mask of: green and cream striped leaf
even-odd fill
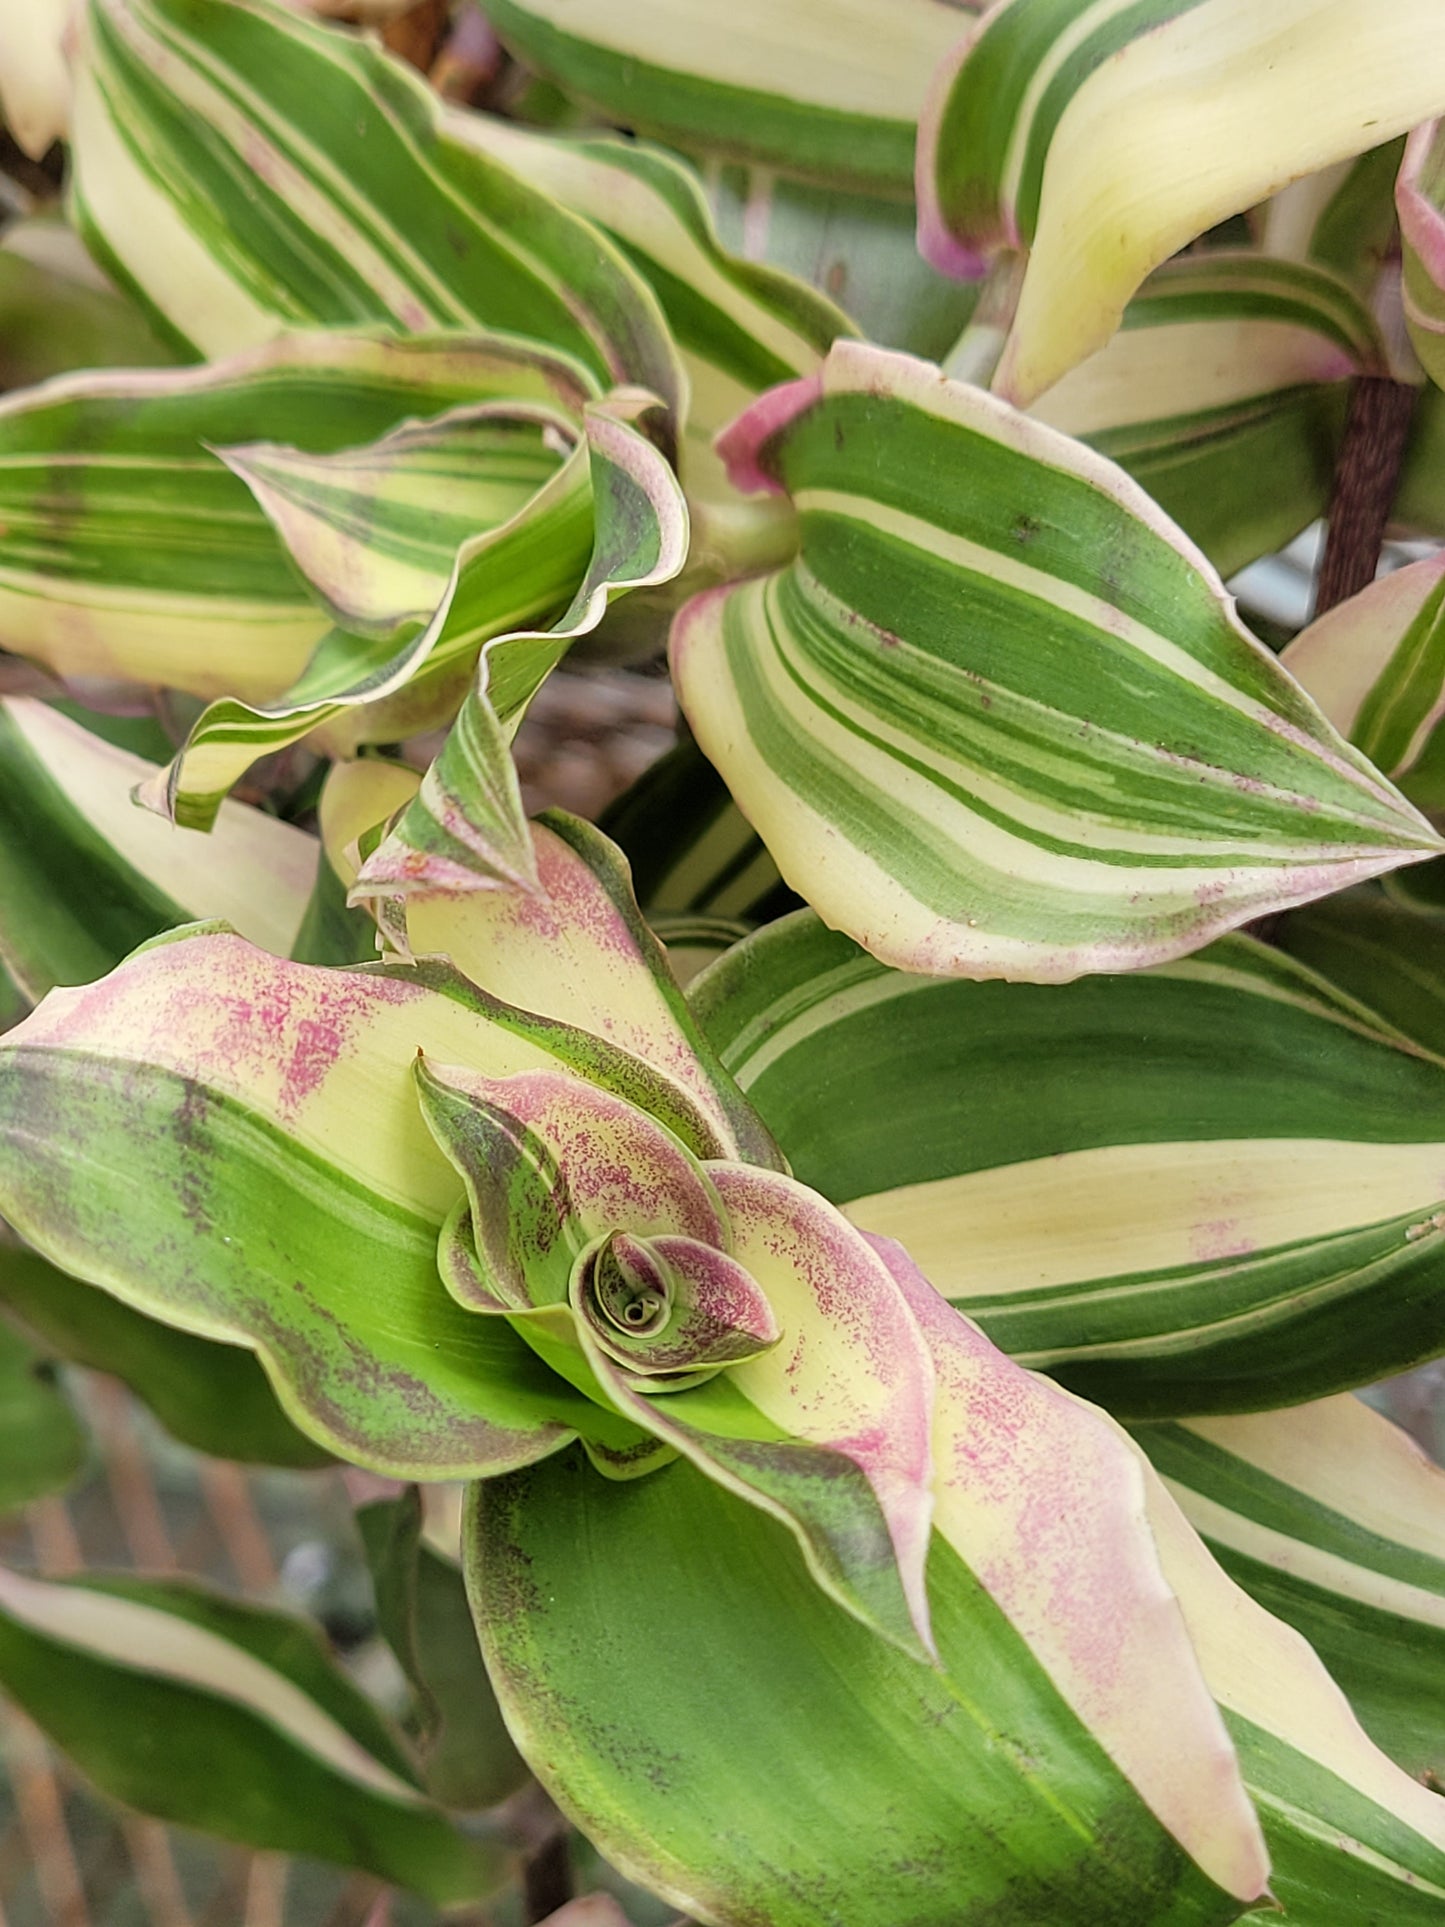
[[[284,337],[206,368],[76,374],[0,402],[0,644],[65,676],[160,684],[205,697],[273,698],[299,675],[328,624],[248,489],[210,450],[230,444],[279,439],[320,457],[384,435],[403,421],[498,396],[550,403],[568,364],[521,345],[438,337],[406,343],[364,335],[319,332]]]
[[[856,332],[877,344],[941,360],[966,326],[978,299],[978,288],[941,274],[921,257],[916,246],[916,209],[911,196],[867,194],[828,182],[799,179],[765,165],[736,164],[712,154],[701,162],[703,182],[723,245],[746,260],[764,263],[817,289],[848,316]]]
[[[1413,1776],[1445,1780],[1445,1477],[1403,1431],[1348,1394],[1281,1411],[1137,1427],[1135,1435],[1187,1517],[1228,1573],[1259,1602],[1309,1639],[1375,1742]]]
[[[511,522],[555,475],[577,440],[577,421],[560,411],[530,409],[518,402],[479,402],[421,422],[408,422],[367,446],[319,456],[292,447],[261,443],[215,451],[248,485],[293,561],[336,624],[353,634],[391,638],[409,622],[429,620],[447,589],[458,552],[470,539]]]
[[[1316,264],[1346,279],[1365,299],[1369,297],[1398,248],[1394,196],[1405,140],[1399,138],[1292,182],[1265,205],[1259,219],[1259,242],[1266,256]]]
[[[48,1360],[4,1320],[0,1318],[0,1516],[72,1484],[82,1469],[87,1455],[87,1438]],[[14,1252],[0,1245],[0,1276]]]
[[[1339,730],[1393,780],[1423,810],[1445,807],[1445,740],[1437,731],[1445,710],[1445,552],[1393,571],[1318,618],[1289,643],[1281,660]]]
[[[1436,895],[1387,892],[1371,887],[1344,893],[1292,913],[1279,920],[1270,938],[1283,950],[1363,1004],[1423,1050],[1445,1060],[1445,903],[1439,895],[1442,880],[1436,866],[1423,866],[1416,874]]]
[[[558,1067],[647,1108],[709,1154],[718,1141],[694,1100],[665,1074],[596,1037],[498,1003],[443,961],[331,970],[281,961],[214,927],[201,926],[152,943],[95,986],[56,992],[0,1042],[0,1211],[50,1261],[162,1323],[257,1352],[289,1417],[328,1450],[396,1477],[476,1477],[554,1449],[579,1428],[622,1451],[637,1434],[550,1375],[503,1322],[470,1316],[442,1288],[435,1260],[438,1233],[461,1188],[420,1118],[410,1070],[418,1052],[494,1076]]]
[[[973,276],[1000,249],[1026,250],[1027,265],[1014,321],[994,380],[997,390],[1022,406],[1038,396],[1112,335],[1132,294],[1149,272],[1208,229],[1301,177],[1389,140],[1445,108],[1445,61],[1434,0],[1396,0],[1386,8],[1363,9],[1353,0],[1147,0],[1003,0],[963,42],[935,85],[919,136],[920,244],[943,270]]]
[[[1403,292],[1406,323],[1417,356],[1436,384],[1445,388],[1445,121],[1438,119],[1417,128],[1408,140],[1395,191],[1403,251]]]
[[[1221,1708],[1264,1831],[1271,1861],[1270,1886],[1287,1919],[1311,1927],[1433,1927],[1445,1905],[1445,1801],[1404,1772],[1371,1742],[1342,1693],[1302,1636],[1251,1598],[1220,1568],[1157,1476],[1146,1479],[1148,1515],[1166,1579],[1175,1592],[1208,1685]]]
[[[150,1319],[106,1292],[68,1276],[31,1251],[0,1242],[0,1304],[47,1356],[120,1378],[174,1437],[210,1457],[307,1470],[332,1463],[332,1456],[296,1429],[284,1415],[254,1353],[231,1344],[215,1343]]]
[[[1212,251],[1170,262],[1150,276],[1125,310],[1121,327],[1105,346],[1072,370],[1029,410],[1034,417],[1083,440],[1124,468],[1203,550],[1225,577],[1283,546],[1328,506],[1336,448],[1341,437],[1348,377],[1381,371],[1384,351],[1370,311],[1344,281],[1319,266],[1242,253]]]
[[[359,1869],[447,1904],[475,1900],[501,1884],[510,1870],[497,1847],[468,1839],[423,1795],[399,1739],[330,1658],[313,1626],[291,1616],[228,1599],[191,1581],[88,1574],[81,1580],[58,1582],[0,1569],[0,1685],[104,1792],[144,1812],[259,1849],[304,1853]]]
[[[210,839],[167,824],[133,805],[132,791],[157,775],[156,766],[94,734],[47,705],[29,698],[0,699],[0,958],[32,1003],[57,984],[77,985],[101,976],[142,943],[166,929],[201,918],[223,918],[261,947],[285,956],[295,942],[317,874],[318,839],[261,811],[231,801],[224,804]]]
[[[499,331],[541,342],[582,362],[601,384],[641,382],[674,408],[680,398],[677,362],[653,295],[608,239],[506,167],[447,132],[447,111],[418,75],[372,40],[325,26],[269,0],[89,0],[77,62],[71,198],[75,221],[102,265],[140,296],[173,338],[197,355],[215,356],[261,343],[287,327],[378,325],[402,332]]]
[[[697,176],[664,149],[615,138],[551,136],[496,117],[457,112],[448,124],[457,138],[495,156],[570,209],[607,231],[655,290],[687,373],[689,397],[679,465],[692,510],[691,574],[710,577],[739,573],[784,560],[795,544],[794,519],[781,501],[747,501],[730,488],[712,439],[759,391],[813,370],[834,340],[856,331],[835,303],[796,278],[724,250]]]
[[[671,661],[680,702],[697,738],[794,889],[886,961],[917,971],[1055,981],[1177,957],[1250,918],[1425,857],[1442,847],[1434,831],[1338,734],[1241,623],[1210,564],[1132,482],[1104,458],[928,365],[859,344],[839,343],[817,377],[765,395],[723,441],[736,479],[787,491],[802,515],[802,554],[787,570],[696,597],[674,624]]]
[[[619,124],[668,139],[673,145],[758,161],[790,173],[906,194],[912,186],[915,132],[934,70],[955,43],[974,0],[901,0],[884,10],[866,0],[745,0],[731,8],[724,36],[698,0],[498,0],[487,12],[500,35],[527,63]]]
[[[565,605],[586,566],[593,530],[594,501],[587,442],[582,443],[508,522],[470,536],[453,555],[449,577],[435,610],[396,634],[367,639],[337,627],[328,632],[295,683],[271,701],[258,703],[231,696],[211,703],[194,724],[183,748],[160,778],[141,794],[147,806],[189,827],[208,828],[232,786],[257,759],[313,734],[330,751],[348,752],[369,741],[393,741],[449,720],[465,698],[484,645],[494,638],[515,639],[523,625]],[[529,665],[538,671],[528,695],[566,648],[556,641],[546,653],[532,639]]]
[[[602,815],[598,825],[620,846],[629,863],[639,900],[654,923],[660,916],[702,914],[758,923],[799,907],[799,899],[784,886],[765,846],[734,803],[724,781],[691,740],[684,740],[644,772]]]
[[[938,1288],[1006,1351],[1124,1414],[1142,1417],[1254,1410],[1343,1390],[1435,1356],[1445,1344],[1445,1068],[1388,1022],[1310,970],[1249,939],[1232,937],[1179,964],[1051,987],[924,977],[890,970],[806,912],[754,932],[692,985],[692,1002],[722,1060],[788,1153],[797,1177],[845,1208],[864,1229],[900,1240]]]
[[[460,718],[409,807],[363,868],[359,883],[374,894],[411,894],[420,889],[472,890],[529,878],[529,851],[510,742],[535,691],[576,638],[596,628],[617,596],[670,583],[685,566],[689,540],[689,510],[672,468],[632,422],[644,421],[651,408],[646,397],[619,391],[584,415],[586,442],[572,460],[588,462],[590,557],[573,578],[576,593],[550,628],[497,634],[483,647],[476,682],[468,691]],[[457,649],[447,635],[457,618],[442,611],[438,656],[449,661]],[[462,601],[468,565],[461,561],[456,601]]]

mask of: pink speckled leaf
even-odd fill
[[[557,810],[530,824],[529,888],[510,890],[438,890],[410,895],[405,902],[410,943],[415,954],[445,954],[472,980],[509,1003],[579,1027],[646,1062],[685,1092],[703,1116],[717,1149],[699,1152],[776,1166],[783,1162],[773,1139],[720,1063],[677,986],[661,946],[638,909],[626,860],[613,842],[590,824]],[[389,765],[367,762],[338,767],[322,798],[322,836],[333,864],[345,869],[347,850],[365,830],[391,813],[405,779]]]
[[[937,1367],[935,1527],[1021,1635],[1062,1696],[1166,1830],[1221,1887],[1246,1902],[1263,1894],[1269,1868],[1264,1843],[1225,1725],[1205,1682],[1181,1610],[1162,1572],[1147,1516],[1143,1473],[1127,1441],[1088,1405],[1013,1363],[935,1291],[895,1240],[869,1238],[913,1311]]]
[[[847,1611],[919,1657],[933,1653],[924,1572],[931,1518],[933,1367],[904,1295],[866,1242],[824,1199],[784,1175],[728,1164],[708,1165],[726,1214],[730,1252],[764,1296],[781,1333],[776,1344],[702,1385],[659,1397],[618,1366],[584,1320],[578,1330],[593,1369],[619,1409],[735,1493],[783,1520],[796,1534],[815,1578]]]
[[[635,1105],[572,1076],[543,1071],[497,1080],[422,1060],[417,1063],[417,1083],[426,1124],[464,1183],[484,1283],[480,1301],[467,1292],[462,1301],[521,1310],[565,1303],[572,1270],[586,1245],[620,1229],[647,1238],[671,1233],[716,1246],[724,1240],[724,1221],[714,1188],[675,1134]],[[456,1289],[468,1285],[461,1277],[447,1280]]]
[[[46,1257],[161,1321],[258,1352],[289,1414],[312,1436],[349,1459],[401,1477],[458,1478],[503,1470],[555,1449],[584,1424],[624,1452],[636,1434],[545,1369],[504,1320],[472,1317],[445,1291],[436,1266],[437,1234],[463,1187],[419,1115],[410,1066],[418,1048],[507,1075],[561,1069],[576,1033],[509,1010],[439,964],[326,970],[281,961],[223,930],[199,928],[144,948],[97,985],[53,993],[0,1043],[0,1209]]]

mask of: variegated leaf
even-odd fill
[[[1123,9],[1111,0],[1002,0],[966,38],[934,89],[919,141],[920,239],[925,254],[944,270],[973,274],[999,249],[1026,250],[1027,266],[1016,314],[996,377],[998,392],[1023,405],[1109,339],[1130,296],[1151,270],[1209,228],[1298,178],[1384,142],[1445,108],[1445,67],[1434,0],[1396,0],[1386,8],[1362,8],[1356,0],[1278,0],[1263,9],[1249,0],[1150,0]]]
[[[665,150],[618,139],[581,139],[543,134],[498,117],[456,113],[448,124],[456,137],[503,161],[573,211],[607,230],[653,287],[677,345],[688,380],[688,404],[679,462],[692,516],[689,574],[700,582],[772,564],[790,554],[796,539],[793,516],[782,501],[745,500],[731,488],[712,445],[715,436],[760,390],[813,370],[834,339],[854,332],[843,311],[789,275],[730,254],[721,246],[697,177]]]
[[[568,365],[524,347],[452,338],[400,342],[352,333],[292,335],[205,368],[72,375],[0,401],[0,644],[70,678],[114,678],[254,701],[274,697],[297,676],[328,627],[325,613],[306,590],[259,506],[210,449],[261,438],[286,441],[320,457],[385,434],[409,416],[428,416],[501,394],[520,401],[549,402]]]
[[[1270,1888],[1287,1917],[1307,1927],[1432,1927],[1445,1903],[1445,1801],[1401,1770],[1371,1743],[1342,1694],[1304,1638],[1247,1596],[1216,1563],[1157,1476],[1146,1480],[1148,1518],[1168,1583],[1174,1589],[1207,1683],[1225,1717],[1270,1850]]]
[[[647,1068],[588,1034],[513,1010],[475,988],[445,963],[330,971],[283,962],[205,926],[152,944],[95,986],[52,995],[0,1043],[0,1208],[30,1242],[67,1271],[184,1330],[256,1350],[288,1413],[313,1438],[359,1463],[402,1477],[473,1476],[556,1449],[580,1423],[623,1449],[635,1431],[568,1390],[501,1321],[470,1316],[446,1296],[436,1270],[436,1237],[461,1188],[420,1117],[410,1069],[417,1052],[498,1075],[556,1067],[630,1094]]]
[[[658,1069],[690,1096],[724,1155],[777,1168],[782,1158],[757,1116],[721,1066],[675,983],[656,938],[638,910],[626,861],[602,832],[563,812],[551,812],[528,827],[530,889],[417,891],[406,899],[407,929],[416,954],[447,956],[465,975],[503,1001],[588,1031]],[[324,848],[350,884],[356,877],[350,856],[359,838],[412,799],[418,785],[415,773],[370,759],[336,768],[323,791],[320,812]]]
[[[1441,898],[1442,866],[1433,863],[1416,871],[1418,891],[1384,891],[1372,887],[1346,892],[1280,918],[1271,936],[1279,947],[1365,1006],[1420,1049],[1445,1061],[1445,913]]]
[[[176,925],[207,917],[225,918],[253,942],[284,956],[296,940],[317,872],[318,839],[261,811],[227,801],[210,839],[164,823],[132,803],[133,788],[157,776],[155,766],[91,733],[46,704],[27,698],[0,699],[0,956],[32,1002],[57,984],[84,984],[117,964],[140,943]]]
[[[677,364],[653,296],[610,241],[504,166],[457,140],[446,128],[446,109],[413,71],[370,40],[328,28],[264,0],[86,0],[86,32],[77,63],[71,195],[76,223],[103,264],[141,296],[174,338],[210,357],[263,342],[288,326],[374,324],[413,333],[436,329],[497,330],[530,338],[579,359],[601,383],[639,381],[673,407],[680,397]]]
[[[639,899],[654,922],[661,915],[700,913],[761,922],[799,907],[799,898],[784,885],[765,846],[737,808],[724,781],[691,740],[685,740],[660,758],[601,815],[599,825],[621,847],[630,865]]]
[[[1385,355],[1372,315],[1349,286],[1321,266],[1213,249],[1168,263],[1152,274],[1126,308],[1120,329],[1104,347],[1073,369],[1030,410],[1032,416],[1081,439],[1120,464],[1197,543],[1225,577],[1284,545],[1327,508],[1350,376],[1381,372]]]
[[[1402,1431],[1349,1395],[1279,1411],[1138,1427],[1135,1436],[1190,1521],[1228,1573],[1259,1602],[1308,1637],[1374,1740],[1412,1775],[1445,1778],[1445,1476]]]
[[[528,697],[566,646],[556,642],[545,655],[524,625],[565,604],[585,566],[592,538],[594,503],[588,451],[594,429],[510,519],[472,534],[455,551],[438,603],[393,633],[367,639],[338,628],[329,631],[292,687],[265,703],[225,698],[208,705],[162,779],[142,794],[148,806],[188,826],[207,828],[228,790],[257,758],[318,731],[333,749],[353,749],[361,742],[394,739],[446,721],[466,697],[484,643],[526,635],[536,679],[525,689]],[[667,472],[662,457],[643,444],[643,457]]]
[[[0,1514],[9,1513],[72,1483],[84,1465],[87,1450],[86,1437],[47,1359],[0,1318]],[[0,1277],[13,1253],[0,1244]]]
[[[360,1869],[450,1904],[475,1899],[502,1884],[510,1868],[497,1847],[465,1837],[419,1790],[413,1768],[393,1731],[330,1658],[312,1626],[287,1615],[232,1601],[192,1582],[94,1574],[61,1583],[0,1569],[0,1684],[105,1793],[145,1812],[257,1848],[309,1854]]]
[[[1445,713],[1445,554],[1438,554],[1392,572],[1316,619],[1287,646],[1281,660],[1339,730],[1392,779],[1421,809],[1436,810],[1445,805],[1445,738],[1437,738],[1438,726]]]
[[[422,422],[410,421],[365,447],[318,455],[276,444],[258,443],[215,451],[249,488],[267,514],[287,552],[337,625],[355,634],[391,637],[409,621],[428,620],[447,589],[457,553],[469,539],[511,522],[555,475],[579,438],[575,416],[534,407],[519,399],[473,403]],[[573,395],[579,406],[586,389]]]
[[[788,1150],[798,1177],[840,1204],[865,1229],[901,1239],[938,1288],[1007,1351],[1125,1414],[1147,1416],[1254,1410],[1362,1384],[1438,1354],[1445,1342],[1445,1070],[1388,1020],[1279,953],[1237,936],[1170,967],[1059,986],[977,984],[890,971],[806,912],[753,934],[694,984],[692,999],[727,1067]]]
[[[1263,207],[1258,231],[1261,249],[1267,258],[1312,263],[1338,274],[1368,299],[1399,246],[1394,207],[1395,184],[1405,142],[1398,138],[1292,182]]]
[[[498,882],[530,881],[520,796],[508,746],[535,691],[575,638],[597,627],[615,596],[671,581],[688,557],[688,507],[670,466],[628,419],[646,420],[647,399],[620,393],[585,413],[586,442],[573,461],[588,460],[591,552],[583,573],[574,567],[568,583],[576,592],[550,629],[482,629],[468,610],[470,551],[463,551],[451,606],[444,605],[435,623],[437,660],[450,663],[463,643],[485,638],[475,687],[469,689],[463,714],[411,804],[384,843],[365,863],[359,883],[374,894],[491,888]],[[514,578],[507,574],[500,586],[515,594]]]
[[[724,245],[749,261],[763,262],[807,283],[838,304],[860,334],[880,345],[941,360],[966,326],[978,300],[978,288],[938,273],[916,250],[916,211],[912,198],[867,194],[828,182],[799,179],[766,165],[735,164],[715,155],[704,163],[704,182]]]
[[[885,13],[863,0],[747,0],[730,14],[727,34],[719,37],[699,0],[572,0],[495,0],[487,16],[528,65],[602,108],[612,121],[669,139],[674,145],[754,159],[799,174],[905,192],[912,182],[915,128],[934,69],[955,41],[974,0],[901,0]]]
[[[1397,184],[1396,197],[1403,251],[1403,289],[1406,322],[1416,354],[1436,384],[1445,388],[1445,130],[1445,122],[1438,118],[1416,128],[1408,141]]]
[[[697,597],[673,626],[672,657],[679,698],[697,737],[793,888],[885,960],[913,970],[1051,981],[1174,958],[1254,916],[1428,856],[1443,847],[1433,830],[1336,732],[1241,624],[1210,565],[1132,482],[1104,459],[920,362],[847,342],[834,348],[819,376],[764,396],[725,437],[734,475],[790,494],[802,517],[802,555],[785,571]]]

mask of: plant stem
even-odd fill
[[[1314,616],[1318,616],[1368,586],[1374,578],[1404,456],[1418,391],[1414,386],[1381,376],[1360,376],[1352,384],[1344,437],[1335,470],[1324,554],[1318,579]]]
[[[543,1922],[573,1897],[573,1880],[567,1829],[563,1822],[529,1854],[523,1864],[523,1892],[525,1917],[528,1923]]]

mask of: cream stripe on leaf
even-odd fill
[[[1311,1640],[1376,1743],[1413,1774],[1445,1775],[1445,1476],[1400,1429],[1353,1397],[1343,1396],[1281,1411],[1138,1427],[1135,1434],[1188,1517],[1230,1575],[1264,1605]]]
[[[799,906],[796,897],[784,887],[764,846],[737,808],[721,778],[692,742],[682,742],[652,765],[599,818],[600,826],[619,844],[629,861],[639,900],[650,915],[699,913],[763,922]]]
[[[0,950],[10,973],[33,1002],[57,984],[83,984],[116,965],[137,945],[173,925],[208,917],[224,918],[260,946],[286,956],[297,937],[316,875],[319,849],[315,837],[258,810],[230,801],[223,807],[211,839],[175,828],[134,807],[130,793],[157,773],[155,766],[91,733],[44,703],[14,697],[0,703]]]
[[[600,382],[638,381],[676,408],[682,379],[655,298],[609,240],[503,165],[447,132],[447,111],[413,71],[375,44],[265,0],[89,0],[80,54],[72,196],[75,221],[100,259],[190,351],[211,356],[255,344],[286,327],[373,324],[413,333],[440,327],[504,332],[540,341],[581,361]]]
[[[1344,1697],[1306,1641],[1231,1582],[1189,1525],[1165,1486],[1152,1470],[1146,1481],[1148,1514],[1166,1578],[1176,1593],[1209,1686],[1223,1712],[1263,1825],[1271,1861],[1271,1887],[1289,1917],[1321,1927],[1373,1927],[1379,1922],[1425,1927],[1437,1920],[1445,1897],[1445,1804],[1372,1745]]]
[[[247,488],[211,451],[229,444],[275,439],[322,458],[383,436],[405,420],[505,396],[522,405],[585,399],[592,383],[576,364],[519,343],[433,338],[402,343],[360,334],[292,335],[207,368],[73,374],[0,401],[0,640],[63,676],[165,684],[201,696],[273,697],[297,676],[328,624]]]
[[[1152,274],[1126,308],[1120,330],[1044,395],[1029,412],[1117,461],[1191,537],[1226,578],[1289,541],[1328,506],[1335,452],[1342,436],[1348,377],[1380,370],[1384,357],[1372,316],[1346,283],[1317,265],[1214,250],[1169,262]]]
[[[325,495],[311,488],[303,507],[266,485],[273,511],[333,599],[349,597],[362,568],[351,566],[342,587],[339,564],[365,556],[373,619],[390,610],[389,631],[367,639],[342,628],[331,631],[294,685],[267,705],[222,699],[205,710],[163,780],[143,791],[143,800],[182,823],[205,828],[229,787],[257,757],[318,731],[332,750],[401,737],[450,718],[465,699],[481,736],[515,730],[532,696],[576,636],[596,626],[612,597],[626,589],[667,581],[679,571],[686,553],[688,513],[673,472],[661,452],[633,424],[656,412],[649,396],[618,391],[582,412],[576,447],[505,521],[467,536],[454,551],[435,607],[421,606],[400,622],[399,600],[408,588],[435,591],[439,532],[433,527],[400,569],[386,547],[416,514],[377,502],[380,522],[349,530]],[[425,811],[452,763],[470,768],[464,736],[454,734],[401,834],[428,848]],[[520,800],[514,799],[498,844],[472,853],[478,876],[505,874],[519,838]],[[410,438],[398,472],[418,475],[417,458],[445,443],[420,431]],[[421,473],[424,495],[449,500],[446,481]],[[513,477],[497,500],[521,493]]]
[[[916,971],[1051,981],[1165,961],[1254,916],[1428,856],[1443,846],[1433,831],[1335,731],[1240,623],[1206,559],[1113,464],[925,364],[858,344],[839,343],[817,376],[763,396],[723,438],[735,480],[785,491],[802,511],[802,555],[784,571],[695,598],[675,622],[671,653],[679,698],[697,737],[793,888],[885,961]]]
[[[1391,1023],[1303,966],[1243,938],[1227,938],[1184,964],[1048,987],[929,978],[890,970],[806,912],[749,936],[696,980],[689,994],[722,1059],[778,1138],[800,1179],[841,1204],[863,1228],[901,1240],[937,1287],[1008,1351],[1131,1416],[1246,1411],[1341,1390],[1436,1355],[1445,1339],[1445,1068]]]
[[[998,391],[1025,405],[1108,339],[1144,276],[1194,238],[1300,177],[1378,146],[1445,108],[1445,66],[1434,0],[1401,0],[1383,9],[1348,0],[1121,0],[1008,0],[995,7],[936,80],[919,139],[920,240],[925,254],[943,269],[973,275],[1001,248],[1023,249],[1027,263],[1016,315],[994,380]]]
[[[507,1860],[496,1848],[466,1839],[422,1793],[397,1736],[332,1661],[311,1625],[281,1613],[229,1600],[189,1581],[97,1575],[60,1583],[0,1570],[0,1683],[101,1790],[139,1810],[256,1848],[310,1854],[377,1875],[449,1904],[475,1899],[501,1883]]]
[[[1445,556],[1436,554],[1388,574],[1315,620],[1289,644],[1281,659],[1339,729],[1393,779],[1421,809],[1445,808],[1445,739],[1436,736],[1445,711]]]
[[[667,138],[674,145],[761,161],[794,173],[906,195],[912,184],[915,129],[934,69],[956,41],[975,0],[899,0],[884,10],[866,0],[735,0],[724,36],[711,34],[711,16],[699,0],[499,0],[489,17],[528,65],[603,108],[610,120]]]

